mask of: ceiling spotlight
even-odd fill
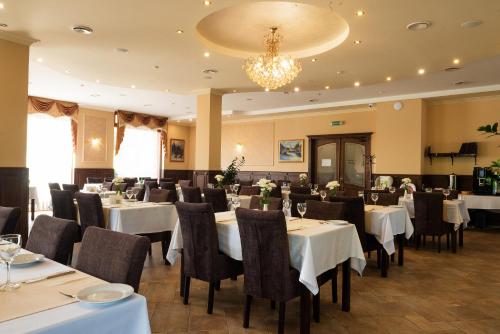
[[[461,69],[461,67],[448,67],[444,69],[444,71],[449,72],[451,72],[456,71]]]
[[[456,65],[460,64],[460,59],[456,58],[453,60],[453,64],[457,64]]]
[[[69,70],[65,70],[65,74],[70,74],[70,71]]]
[[[425,72],[425,69],[422,68],[418,70],[418,74],[421,75],[425,74],[426,70]]]
[[[161,68],[160,67],[159,65],[156,65],[152,68],[157,69]]]
[[[386,81],[390,82],[391,80],[392,82],[392,77],[388,76],[387,78],[386,76]]]
[[[43,58],[40,57],[36,59],[37,62],[42,63],[43,62]]]
[[[205,0],[204,3],[205,6],[210,6],[211,5],[211,1],[207,0]]]
[[[204,56],[205,58],[209,58],[210,57],[210,53],[208,52],[204,52]]]
[[[165,89],[164,91],[168,93],[169,91],[169,89]]]
[[[294,92],[299,92],[300,90],[300,88],[298,87],[294,87]]]
[[[419,21],[417,22],[413,22],[409,24],[408,24],[406,28],[411,31],[416,31],[428,29],[431,25],[431,22],[427,21]]]
[[[128,49],[124,48],[115,48],[116,53],[117,52],[124,53],[128,53],[129,51]]]
[[[87,26],[84,26],[79,25],[72,27],[72,30],[77,33],[87,35],[89,35],[93,33],[93,29]]]
[[[469,20],[462,22],[461,25],[462,28],[474,28],[482,24],[483,22],[480,20]]]
[[[356,16],[360,17],[365,15],[365,12],[363,10],[359,10],[357,11],[356,12]]]
[[[329,90],[330,88],[331,87],[327,85],[323,88],[325,88],[325,90]]]
[[[203,72],[201,73],[212,75],[218,73],[218,70],[216,69],[205,69],[201,71]]]
[[[312,58],[311,60],[312,62],[316,62],[318,60],[316,58]]]
[[[2,3],[0,3],[0,9],[4,9],[4,4]]]
[[[4,28],[8,27],[8,25],[4,23],[0,23],[0,27]]]
[[[358,81],[354,83],[355,88],[356,87],[359,87],[360,85],[360,81],[359,83]]]
[[[133,89],[135,89],[137,87],[134,85],[129,86]]]
[[[361,44],[361,40],[356,40],[355,39],[354,44],[358,45]]]
[[[183,30],[179,29],[175,32],[178,34],[182,34],[185,32]]]

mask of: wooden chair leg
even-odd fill
[[[190,277],[186,276],[185,277],[184,282],[185,280],[184,286],[184,290],[183,303],[184,305],[188,305],[189,294],[190,286]]]
[[[448,233],[446,233],[446,240],[447,250],[449,250],[450,246],[450,234]]]
[[[367,257],[370,258],[371,258],[371,251],[368,251],[367,253]]]
[[[381,256],[380,249],[377,249],[377,268],[380,269],[381,267]]]
[[[300,333],[303,334],[309,334],[310,332],[310,293],[307,289],[304,289],[300,297]]]
[[[421,241],[420,235],[414,235],[414,244],[415,250],[418,250],[420,245],[420,239]]]
[[[211,314],[213,313],[214,297],[214,293],[215,287],[217,283],[212,283],[212,281],[209,285],[208,305],[207,310],[207,314]]]
[[[337,304],[338,300],[337,282],[338,280],[338,267],[335,267],[333,272],[333,276],[331,281],[332,287],[332,302]]]
[[[251,307],[252,300],[252,296],[250,295],[246,295],[246,298],[244,308],[244,314],[243,327],[245,328],[249,328],[249,323]]]
[[[152,248],[151,244],[148,251],[148,255],[151,256],[152,256]]]
[[[312,304],[313,310],[313,318],[316,323],[319,323],[320,321],[320,292],[319,292],[315,295],[313,295],[313,300]]]
[[[393,262],[394,264],[395,260],[395,254],[393,254],[395,253],[391,254],[390,258],[391,256],[391,262]]]
[[[220,291],[220,287],[221,283],[222,282],[218,281],[215,283],[215,289],[216,291]]]
[[[439,235],[438,238],[438,253],[442,252],[441,251],[441,235]]]
[[[421,236],[423,237],[422,246],[424,246],[425,248],[426,244],[426,235],[424,234]]]
[[[279,305],[279,311],[278,330],[278,334],[283,334],[284,332],[285,319],[286,303],[284,302],[280,302]]]
[[[185,280],[184,271],[184,260],[182,251],[179,253],[181,254],[180,277],[180,296],[183,297],[184,295]]]
[[[276,302],[273,300],[271,300],[270,303],[270,308],[273,310],[277,309],[276,308]]]

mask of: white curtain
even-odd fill
[[[114,159],[114,164],[115,172],[118,176],[125,177],[158,177],[159,169],[159,149],[160,137],[157,131],[148,128],[134,127],[127,126],[125,130],[125,135],[118,154]]]
[[[55,117],[43,114],[28,114],[27,161],[27,165],[29,169],[29,173],[30,187],[37,187],[38,201],[38,210],[49,210],[51,205],[50,192],[48,186],[48,182],[67,183],[71,183],[73,167],[73,155],[71,125],[71,118],[67,117]]]

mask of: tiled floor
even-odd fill
[[[465,231],[465,247],[454,254],[445,250],[440,255],[429,240],[425,249],[416,251],[407,247],[404,267],[391,265],[388,278],[384,279],[379,276],[373,258],[369,260],[363,278],[352,273],[351,313],[341,312],[339,304],[331,304],[329,283],[321,288],[321,320],[319,324],[311,322],[311,333],[500,333],[500,235],[499,231]],[[179,263],[172,267],[163,265],[159,244],[155,244],[153,258],[147,259],[143,274],[140,292],[147,297],[153,333],[276,333],[278,312],[270,309],[268,301],[258,300],[253,303],[249,330],[242,329],[243,295],[243,277],[236,282],[227,280],[222,282],[221,289],[215,296],[214,315],[206,315],[208,288],[206,283],[194,280],[191,285],[190,305],[184,306],[179,295]],[[287,304],[286,317],[286,333],[298,333],[299,316],[298,299]]]

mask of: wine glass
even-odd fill
[[[15,257],[21,249],[21,234],[7,234],[0,236],[0,259],[6,263],[7,267],[7,278],[5,283],[0,287],[0,291],[11,291],[16,289],[21,285],[18,283],[11,282],[10,277],[10,268],[13,261]]]
[[[376,204],[379,198],[379,194],[375,192],[374,192],[372,193],[371,194],[371,198],[374,203],[375,206],[378,205]]]
[[[212,183],[207,183],[207,188],[212,189],[214,188],[214,184]]]
[[[283,211],[286,217],[287,216],[289,215],[289,214],[292,203],[293,202],[289,199],[283,199]]]
[[[432,193],[432,188],[428,187],[426,189],[425,187],[425,192],[428,193]]]
[[[234,196],[231,198],[232,208],[234,210],[235,210],[239,207],[240,207],[241,204],[239,196]]]
[[[132,189],[127,189],[125,193],[129,201],[131,200],[133,196],[133,193]]]
[[[364,193],[364,192],[365,191],[361,190],[356,193],[358,193],[358,197],[359,197],[363,199],[363,202],[365,202]]]
[[[322,199],[322,201],[325,201],[325,199],[327,195],[327,194],[326,190],[322,189],[319,193]]]
[[[389,188],[389,192],[392,194],[396,192],[396,188],[392,186],[390,187]]]
[[[135,188],[132,188],[133,198],[134,196],[134,201],[137,201],[137,195],[139,194],[140,190],[141,189],[137,187],[133,187]]]
[[[234,193],[237,194],[238,194],[239,186],[241,185],[237,184],[234,184],[233,189],[234,187]]]
[[[303,220],[303,216],[305,215],[307,208],[307,207],[306,203],[297,203],[297,209],[299,213],[301,216],[301,221]]]
[[[314,184],[314,193],[318,193],[319,184],[318,186],[318,184]]]
[[[450,194],[451,192],[449,188],[445,188],[443,189],[443,193],[445,196],[445,200],[447,200],[447,198]]]

